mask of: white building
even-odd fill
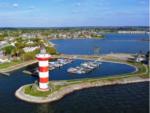
[[[35,46],[37,47],[27,47],[23,48],[24,52],[28,53],[26,52],[32,52],[40,47]]]

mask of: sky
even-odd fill
[[[149,16],[149,0],[0,0],[0,27],[66,27],[87,26],[148,26]]]

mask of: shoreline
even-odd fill
[[[79,40],[88,39],[86,40],[90,39],[97,40],[103,40],[108,38],[105,37],[101,38],[59,38],[53,39],[49,39],[50,44],[55,45],[53,46],[58,45],[50,41],[59,40]],[[130,41],[128,42],[132,41],[131,42],[135,41],[144,42],[149,42],[149,38],[147,39],[142,38],[138,39],[131,39],[133,40],[127,39],[124,40],[120,39],[122,40],[117,39],[113,40],[108,40],[111,41]]]
[[[38,61],[35,60],[31,60],[33,61],[28,61],[20,63],[21,64],[17,64],[13,66],[11,66],[6,68],[0,69],[0,74],[2,74],[9,76],[9,71],[10,72],[24,67],[35,63]],[[7,75],[7,74],[8,74],[8,75]]]
[[[46,97],[39,97],[28,95],[24,93],[24,88],[28,86],[30,85],[25,85],[19,88],[15,93],[15,95],[17,98],[27,102],[34,103],[48,103],[60,100],[61,99],[65,96],[79,90],[91,88],[98,87],[113,85],[129,84],[131,83],[148,82],[150,81],[148,77],[148,79],[144,79],[137,77],[132,77],[130,78],[124,78],[119,80],[111,81],[106,81],[108,80],[104,81],[105,80],[101,81],[102,80],[91,83],[89,82],[83,83],[75,84],[64,87],[64,88],[54,92],[48,96]]]

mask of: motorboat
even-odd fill
[[[71,73],[82,74],[87,73],[91,71],[100,66],[101,63],[99,62],[92,62],[88,61],[90,62],[85,62],[81,64],[79,64],[81,65],[73,68],[74,67],[72,67],[67,70],[67,72]]]

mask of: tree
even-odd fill
[[[4,51],[5,55],[11,55],[13,50],[15,49],[15,47],[11,45],[9,46],[7,46],[2,49]]]
[[[46,51],[51,54],[56,54],[57,53],[55,48],[53,47],[46,47]]]

